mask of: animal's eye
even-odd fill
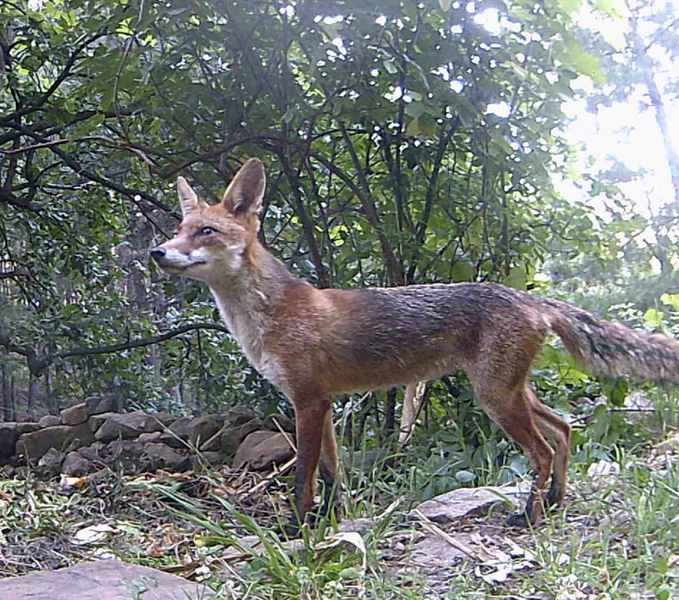
[[[209,235],[215,232],[215,231],[212,227],[206,226],[204,227],[202,227],[199,232],[202,235]]]

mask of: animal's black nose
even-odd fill
[[[154,260],[158,260],[162,258],[166,255],[166,251],[164,248],[160,247],[156,247],[149,252],[151,256]]]

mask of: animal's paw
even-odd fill
[[[507,526],[517,528],[521,528],[525,529],[529,526],[529,522],[525,512],[512,515],[508,518],[506,522]]]
[[[300,535],[302,526],[297,518],[294,515],[287,523],[283,523],[277,527],[275,531],[281,537],[289,540],[298,538]]]

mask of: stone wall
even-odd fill
[[[294,439],[294,423],[283,415],[273,415],[262,421],[248,407],[236,406],[221,414],[213,414],[193,418],[172,416],[166,413],[149,413],[138,411],[127,413],[112,412],[114,406],[112,397],[94,397],[60,412],[60,416],[46,416],[34,423],[0,422],[0,465],[40,467],[44,470],[78,476],[108,468],[125,473],[157,470],[182,471],[201,465],[229,464],[235,467],[248,466],[253,469],[267,469],[290,458],[294,454],[289,440]]]

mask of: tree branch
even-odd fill
[[[160,335],[117,344],[90,348],[74,348],[59,352],[38,354],[35,349],[15,344],[10,340],[10,336],[5,332],[0,332],[0,345],[5,347],[9,351],[26,357],[29,370],[34,376],[39,377],[46,368],[57,360],[75,357],[93,356],[114,353],[161,343],[188,332],[199,330],[214,330],[229,333],[228,329],[219,324],[198,324],[184,325]]]
[[[424,206],[421,217],[416,227],[415,239],[410,263],[406,279],[406,284],[414,283],[414,279],[419,259],[420,251],[425,241],[427,229],[435,196],[438,180],[445,152],[457,128],[460,120],[456,120],[449,128],[448,131],[442,131],[440,136],[436,154],[427,187]]]
[[[12,279],[20,277],[30,277],[28,271],[22,268],[18,268],[11,271],[0,271],[0,280],[7,279]]]
[[[38,110],[45,104],[69,75],[72,68],[75,64],[80,54],[86,47],[99,38],[106,34],[106,27],[102,27],[92,36],[79,45],[70,56],[61,72],[54,81],[47,91],[43,94],[34,102],[32,102],[23,108],[0,119],[0,126],[5,126],[17,121],[22,117]]]
[[[379,240],[389,275],[390,284],[404,285],[404,273],[383,230],[376,207],[371,195],[369,184],[356,154],[353,144],[343,123],[340,123],[341,132],[353,161],[362,190],[358,195],[363,207],[366,216],[375,230]],[[355,187],[351,189],[359,189]]]
[[[51,140],[37,134],[29,128],[14,124],[8,126],[37,141],[41,144],[45,144],[48,149],[55,154],[70,168],[76,173],[107,188],[117,192],[136,202],[135,197],[138,196],[142,199],[167,212],[173,212],[167,205],[141,190],[127,188],[116,183],[106,178],[91,170],[85,168],[70,154],[60,149],[55,145],[50,145]],[[104,136],[95,136],[99,139],[108,139]],[[4,199],[0,196],[0,200]]]

